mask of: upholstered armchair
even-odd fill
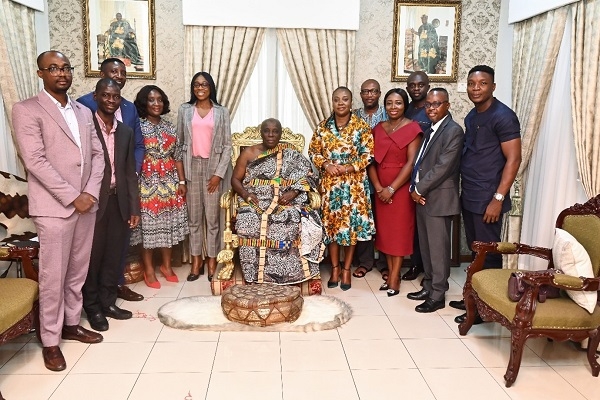
[[[600,371],[595,352],[599,344],[600,308],[593,300],[587,311],[571,299],[562,290],[578,293],[588,293],[592,295],[600,288],[600,195],[583,204],[577,204],[561,212],[555,225],[572,235],[588,254],[594,277],[584,278],[554,272],[559,266],[554,264],[558,251],[555,246],[553,255],[553,249],[534,247],[519,243],[490,243],[474,242],[472,247],[476,254],[475,260],[468,267],[466,281],[463,292],[467,314],[466,320],[458,326],[461,335],[466,335],[473,324],[478,313],[484,321],[498,322],[511,331],[511,350],[509,363],[504,377],[506,387],[510,387],[515,381],[519,371],[525,341],[531,337],[545,337],[558,341],[570,340],[580,342],[585,339],[589,339],[587,355],[593,377],[597,377]],[[547,260],[549,270],[525,274],[523,278],[525,289],[521,298],[518,302],[511,301],[508,296],[508,281],[513,269],[483,269],[485,257],[487,253],[516,254],[530,255]],[[549,299],[542,303],[538,301],[538,293],[542,285],[550,285],[561,289],[561,297]]]
[[[232,228],[235,226],[235,220],[237,213],[237,194],[231,189],[221,196],[220,207],[225,211],[225,228],[223,234],[224,249],[219,252],[217,259],[220,267],[211,283],[211,288],[213,295],[219,295],[227,288],[235,284],[245,284],[241,275],[240,267],[236,265],[237,258],[235,250],[238,246],[238,239]],[[262,143],[260,131],[260,126],[246,128],[242,133],[233,133],[232,138],[232,164],[234,168],[236,162],[242,150],[246,147]],[[280,142],[293,144],[298,151],[302,152],[305,145],[305,137],[301,134],[294,133],[288,128],[283,128]],[[321,284],[320,275],[306,282],[301,285],[302,294],[321,294]],[[310,204],[313,209],[319,209],[321,204],[320,194],[309,192]]]
[[[29,239],[36,235],[35,229],[28,213],[27,184],[25,180],[8,173],[0,171],[0,243],[0,261],[14,262],[18,264],[17,274],[18,278],[7,278],[8,268],[0,277],[0,345],[22,334],[28,333],[34,325],[34,318],[37,318],[38,301],[38,272],[33,261],[37,257],[38,249],[35,242],[17,241]],[[20,279],[23,271],[27,279]]]

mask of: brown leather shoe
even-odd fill
[[[59,347],[60,346],[52,346],[48,347],[43,347],[42,353],[44,362],[46,368],[52,371],[62,371],[66,369],[66,362],[64,357]]]
[[[88,330],[79,325],[69,326],[65,325],[62,330],[62,339],[69,340],[76,340],[83,343],[90,343],[90,344],[102,342],[103,338],[101,334]]]
[[[127,301],[142,301],[144,298],[144,296],[131,290],[128,286],[124,285],[119,285],[117,291],[117,297],[123,299]]]

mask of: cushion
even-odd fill
[[[543,303],[537,303],[532,325],[536,329],[596,329],[600,324],[600,307],[595,307],[591,315],[568,297],[562,297],[553,299],[548,299]],[[508,280],[510,275],[516,269],[486,269],[474,274],[472,278],[472,285],[479,298],[489,306],[501,314],[511,322],[515,316],[517,303],[512,301],[508,297]]]
[[[32,310],[34,302],[38,299],[38,283],[32,280],[24,278],[5,278],[0,280],[0,333],[4,332],[22,319]]]
[[[553,260],[555,268],[562,270],[564,274],[577,277],[592,278],[594,277],[591,260],[585,248],[568,232],[556,227],[554,241],[552,249]],[[572,300],[590,313],[593,313],[597,300],[597,292],[593,291],[584,291],[568,290],[567,293]]]

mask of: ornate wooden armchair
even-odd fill
[[[211,288],[213,295],[219,295],[227,288],[235,284],[245,284],[241,274],[240,267],[235,265],[236,257],[235,250],[238,246],[238,238],[231,228],[235,226],[235,220],[237,213],[237,194],[231,189],[221,196],[220,203],[221,208],[225,210],[225,227],[223,235],[224,248],[218,253],[217,260],[220,266],[211,283]],[[246,147],[262,143],[259,125],[255,127],[248,127],[241,133],[233,133],[232,138],[232,162],[233,168],[242,150]],[[294,133],[288,128],[282,128],[281,142],[292,143],[301,153],[305,145],[305,139],[303,135]],[[301,287],[303,295],[321,294],[321,280],[319,276],[302,283]],[[311,208],[320,209],[321,200],[319,193],[309,193]]]
[[[508,296],[508,282],[512,269],[483,269],[486,253],[523,254],[539,257],[548,261],[548,268],[554,268],[552,249],[530,246],[519,243],[491,243],[473,242],[473,249],[477,252],[475,260],[467,268],[467,277],[463,292],[468,318],[458,326],[460,334],[465,335],[474,323],[477,311],[484,321],[498,322],[511,331],[511,350],[509,363],[504,376],[506,387],[510,387],[514,382],[519,371],[524,344],[529,337],[547,337],[557,341],[571,340],[579,342],[589,337],[589,345],[587,355],[593,376],[597,377],[600,371],[595,352],[600,340],[599,330],[600,324],[600,307],[596,305],[592,314],[585,310],[565,295],[554,299],[548,299],[543,303],[538,302],[538,292],[541,285],[550,285],[564,290],[587,291],[598,291],[600,282],[600,195],[583,204],[577,204],[561,212],[557,219],[556,226],[570,233],[585,249],[590,257],[595,278],[581,278],[545,271],[528,274],[523,278],[526,288],[519,302],[512,302]]]

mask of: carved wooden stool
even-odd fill
[[[285,286],[269,284],[255,284],[251,285],[235,285],[225,290],[222,296],[221,305],[226,318],[232,321],[254,326],[267,326],[283,322],[294,322],[300,315],[304,301],[301,295],[299,287],[293,286]]]

